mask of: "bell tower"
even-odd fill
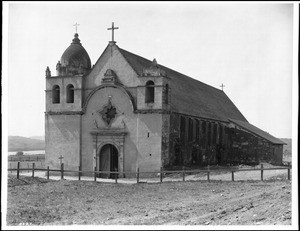
[[[80,149],[82,113],[82,97],[84,89],[83,79],[91,72],[91,61],[87,52],[81,44],[77,30],[71,43],[63,53],[56,66],[56,74],[52,75],[49,67],[47,67],[45,72],[46,78],[46,107],[45,116],[46,164],[51,168],[59,168],[60,163],[58,157],[63,156],[64,165],[66,169],[78,169],[78,166],[81,166],[81,149]]]
[[[140,78],[141,84],[138,88],[137,104],[138,110],[142,111],[147,113],[148,112],[152,113],[156,111],[169,110],[169,83],[168,85],[169,78],[164,70],[160,66],[154,58],[152,62],[149,67],[143,69],[142,75],[138,77]]]

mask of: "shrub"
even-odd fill
[[[18,156],[20,156],[24,155],[23,151],[19,151],[15,154]]]

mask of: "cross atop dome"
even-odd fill
[[[78,24],[77,22],[72,26],[75,26],[75,31],[77,35],[77,27],[81,24]]]

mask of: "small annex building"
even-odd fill
[[[59,168],[62,160],[66,170],[72,170],[93,171],[96,166],[96,170],[125,172],[118,177],[129,176],[126,172],[135,172],[138,167],[141,172],[178,168],[185,166],[201,166],[217,164],[224,164],[257,163],[261,161],[266,161],[276,164],[282,164],[284,142],[251,124],[247,120],[223,91],[208,85],[157,63],[155,59],[151,61],[118,47],[115,42],[111,40],[93,67],[90,58],[80,41],[77,32],[70,46],[66,49],[56,67],[56,74],[52,76],[48,66],[46,70],[46,101],[45,124],[46,164],[51,168]],[[107,173],[99,177],[111,177]]]

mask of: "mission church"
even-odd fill
[[[120,48],[114,40],[114,30],[119,29],[112,24],[112,38],[96,63],[92,66],[89,55],[81,43],[77,30],[70,46],[65,50],[56,66],[56,73],[53,77],[48,66],[46,70],[46,102],[45,123],[46,163],[51,169],[60,167],[60,161],[64,163],[64,169],[71,170],[93,171],[96,167],[97,171],[120,171],[119,177],[127,177],[129,172],[135,172],[138,167],[140,172],[159,171],[161,167],[165,170],[185,167],[231,164],[253,164],[265,161],[275,164],[282,164],[282,159],[284,142],[249,123],[239,110],[222,90],[218,89],[159,64],[156,59],[152,61]],[[98,177],[111,177],[111,174],[103,174]]]

